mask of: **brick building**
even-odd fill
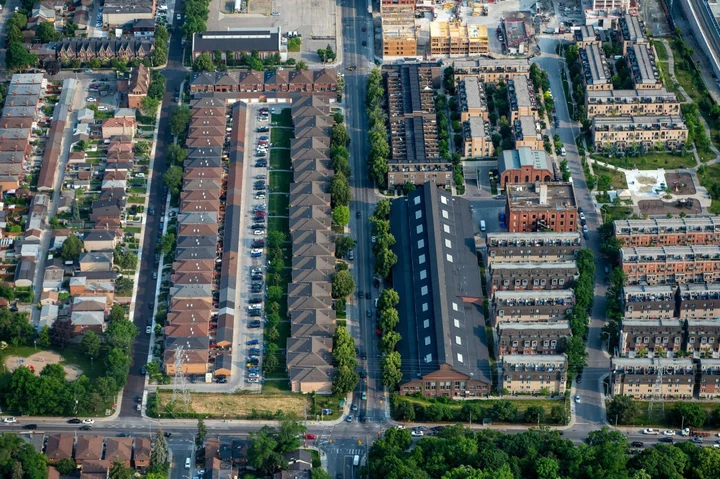
[[[720,359],[700,359],[698,368],[700,377],[699,392],[699,399],[715,399],[720,393]]]
[[[720,323],[717,319],[711,320],[706,320],[686,319],[686,340],[684,348],[686,353],[694,354],[698,354],[702,357],[720,358]]]
[[[500,359],[507,355],[552,355],[564,353],[566,342],[572,335],[570,326],[568,321],[562,320],[551,322],[523,323],[508,323],[502,322],[497,325],[497,358]]]
[[[681,351],[684,337],[684,323],[676,319],[646,319],[642,320],[632,319],[623,319],[620,335],[619,348],[620,354],[624,356],[628,355],[633,357],[644,350],[649,356],[673,356]]]
[[[558,233],[552,232],[518,233],[493,232],[487,234],[486,243],[488,264],[499,262],[504,263],[573,261],[582,247],[580,232]]]
[[[627,247],[632,246],[675,246],[698,245],[711,245],[720,243],[720,218],[716,216],[696,216],[681,218],[652,218],[644,220],[617,220],[613,222],[614,235]]]
[[[713,283],[720,282],[720,245],[708,246],[633,247],[621,248],[620,252],[621,260],[621,266],[628,278],[627,285],[683,284],[688,283]]]
[[[625,286],[623,290],[624,319],[669,319],[675,317],[676,301],[676,292],[675,288],[669,285],[661,285],[657,286]]]
[[[531,232],[540,231],[573,232],[578,229],[578,213],[572,184],[559,182],[551,183],[542,183],[526,184],[506,183],[506,212],[508,232]]]
[[[572,312],[575,301],[573,290],[553,290],[539,291],[533,290],[521,291],[496,291],[493,295],[491,306],[491,313],[494,325],[503,322],[542,322],[563,319]]]
[[[578,276],[578,270],[575,261],[567,261],[563,262],[543,263],[493,263],[489,269],[491,276],[491,291],[546,290],[569,289]]]
[[[682,319],[705,319],[712,320],[720,318],[720,284],[685,284],[678,287],[677,298],[676,316]]]
[[[554,176],[553,167],[551,158],[544,151],[538,150],[533,150],[527,147],[522,147],[515,150],[505,150],[501,152],[498,162],[498,168],[500,176],[500,188],[504,188],[509,183],[526,183],[541,182],[545,183],[553,181]]]

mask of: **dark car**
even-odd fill
[[[372,317],[372,310],[368,308],[366,313],[368,318]]]
[[[261,326],[261,322],[258,320],[253,320],[248,323],[248,327],[254,329],[260,328]],[[250,316],[255,316],[252,314],[250,314]]]
[[[639,441],[635,441],[631,443],[631,446],[637,448],[642,448],[644,447],[644,443]]]
[[[674,443],[674,439],[671,437],[661,437],[660,439],[659,437],[659,442],[672,444]]]
[[[367,41],[362,41],[362,46],[367,46]]]
[[[217,380],[216,378],[216,383],[220,384],[224,384],[227,383],[227,379],[225,378],[218,378]]]
[[[245,344],[250,345],[255,345],[259,344],[259,340],[257,339],[252,339],[254,340],[250,340]]]
[[[77,418],[73,418],[73,419],[68,420],[68,423],[73,424],[81,424],[82,422],[81,420]]]
[[[369,291],[365,293],[365,298],[369,300],[370,298],[371,300],[371,295],[370,291]]]
[[[252,243],[252,247],[254,248],[258,248],[266,246],[265,245],[265,241],[263,240],[254,240]]]
[[[380,282],[379,278],[375,277],[373,280],[373,284],[375,288],[379,288],[380,286]]]
[[[360,219],[361,217],[361,213],[362,212],[358,211],[356,213],[356,218]]]
[[[263,313],[259,310],[255,309],[248,311],[248,316],[251,317],[260,317],[262,314]],[[251,324],[253,323],[255,322],[251,322]]]
[[[37,429],[37,424],[27,424],[22,427],[22,428],[28,430],[33,430]]]
[[[89,431],[93,428],[89,425],[84,425],[79,428],[79,430],[84,431]]]
[[[248,351],[249,354],[252,355],[257,355],[261,354],[261,350],[258,348],[250,348]]]
[[[266,167],[267,165],[267,161],[265,160],[259,160],[255,162],[255,167]]]
[[[164,432],[164,436],[167,438],[173,437],[171,436],[174,435],[170,432]]]
[[[249,303],[250,304],[261,304],[263,301],[262,297],[257,296],[255,297],[250,298]]]
[[[142,401],[142,396],[136,396],[135,398],[135,402],[141,403]]]

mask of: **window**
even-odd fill
[[[502,317],[503,315],[504,317],[504,310],[499,310],[498,312],[498,316]]]
[[[456,336],[455,340],[456,344],[461,345],[462,345],[462,340],[460,336]]]
[[[427,271],[425,270],[421,270],[419,274],[419,277],[421,280],[426,279],[427,275]]]
[[[430,323],[429,319],[425,319],[423,322],[423,327],[425,328],[429,328],[430,324]]]
[[[422,286],[421,289],[421,295],[424,296],[428,294],[428,287],[426,286]]]
[[[431,344],[431,338],[430,336],[426,336],[424,341],[426,346]]]
[[[421,202],[421,198],[418,194],[418,196],[415,196],[414,201],[413,199],[415,205],[419,205]]]
[[[422,306],[422,310],[423,312],[427,312],[429,308],[428,303],[423,303]]]
[[[442,215],[444,219],[449,219],[449,215],[448,211],[443,209],[444,210],[440,210],[442,211]]]
[[[452,243],[449,239],[445,239],[444,242],[446,247],[448,248],[452,248]]]
[[[425,357],[425,361],[426,363],[430,363],[432,360],[432,354],[427,354]],[[431,383],[432,385],[432,389],[435,389],[435,383]]]
[[[420,249],[424,248],[424,239],[421,239],[417,241],[418,249]]]
[[[417,210],[415,213],[415,218],[418,219],[422,218],[422,212],[421,210]]]
[[[416,227],[416,231],[418,235],[419,234],[423,233],[424,230],[423,225],[419,225]]]
[[[462,363],[463,361],[463,355],[459,353],[457,353],[457,358],[458,362]]]
[[[447,205],[448,203],[447,198],[445,196],[441,195],[440,194],[440,199],[443,204]]]
[[[459,311],[457,303],[454,303],[453,301],[452,305],[452,309],[455,311]]]
[[[456,328],[460,328],[460,323],[458,319],[454,319],[454,325]]]
[[[564,285],[564,279],[559,279],[559,285]]]
[[[449,254],[446,254],[446,260],[451,263],[453,262],[453,256]]]
[[[450,229],[449,225],[443,225],[443,228],[444,232],[449,234],[450,233]]]
[[[551,347],[554,348],[556,347],[557,343],[557,341],[556,340],[552,340],[551,343]]]
[[[420,254],[422,255],[419,255],[418,260],[419,264],[424,264],[426,259],[424,254]]]

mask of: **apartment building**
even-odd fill
[[[620,249],[621,265],[628,278],[627,285],[642,285],[698,283],[715,283],[720,281],[720,245],[712,246],[685,246],[663,247],[630,247]]]
[[[685,284],[678,286],[677,297],[677,307],[676,311],[677,315],[680,319],[701,319],[714,320],[720,317],[720,284]]]
[[[610,69],[607,63],[606,57],[598,44],[591,44],[579,50],[579,55],[584,77],[584,81],[587,91],[598,90],[610,90],[613,88]]]
[[[537,109],[537,104],[532,83],[530,79],[522,75],[518,75],[507,81],[507,87],[508,99],[510,106],[511,116],[510,121],[513,122],[523,117],[527,117],[538,118]]]
[[[565,352],[566,343],[572,334],[569,322],[564,320],[549,322],[513,323],[501,322],[497,324],[497,358],[501,359],[507,355],[556,355]]]
[[[521,147],[514,150],[505,150],[501,152],[498,162],[498,169],[500,177],[500,188],[504,188],[509,183],[527,183],[540,182],[547,183],[552,181],[554,177],[554,172],[552,161],[545,152],[544,150],[533,150],[528,147]]]
[[[662,358],[611,358],[611,381],[613,395],[627,395],[637,399],[659,398],[668,399],[692,399],[695,382],[695,369],[691,359]],[[662,376],[658,373],[662,369]]]
[[[414,15],[410,12],[402,12],[404,13],[388,14],[382,16],[382,27],[383,55],[385,58],[390,57],[414,57],[418,55],[417,42],[418,31],[415,22]]]
[[[664,87],[656,89],[612,90],[595,90],[587,92],[585,104],[589,117],[598,116],[618,116],[623,115],[656,116],[681,115],[680,104],[675,94],[668,91]]]
[[[513,126],[515,138],[515,144],[516,148],[528,147],[533,150],[543,150],[544,145],[540,128],[534,116],[521,116],[513,122]]]
[[[543,393],[558,394],[564,394],[566,388],[567,374],[567,357],[564,353],[560,355],[504,355],[502,361],[502,390],[511,394],[530,395]]]
[[[440,86],[440,69],[433,63],[384,66],[382,71],[386,82],[390,131],[391,137],[390,141],[391,157],[388,161],[388,188],[402,188],[406,183],[421,184],[427,181],[432,181],[447,189],[452,185],[452,164],[450,159],[440,157],[433,91]]]
[[[481,83],[497,83],[501,81],[506,81],[518,75],[529,76],[530,64],[527,59],[497,59],[479,58],[470,60],[455,60],[453,63],[456,83],[468,76],[473,76],[478,78]]]
[[[641,320],[650,319],[669,319],[675,317],[676,291],[674,287],[669,285],[661,285],[657,286],[625,286],[623,289],[623,296],[624,318]]]
[[[393,201],[390,213],[391,231],[397,242],[393,249],[399,260],[393,268],[394,283],[400,299],[397,311],[402,319],[397,328],[401,338],[397,347],[403,359],[403,376],[399,386],[401,394],[421,393],[425,397],[463,398],[488,396],[491,386],[489,355],[481,308],[483,297],[475,250],[471,245],[474,236],[469,203],[461,198],[453,198],[451,194],[431,182],[427,182],[407,196]]]
[[[703,357],[720,358],[720,322],[716,319],[709,320],[693,319],[686,319],[686,342],[684,346],[686,353],[693,354],[697,354]]]
[[[581,26],[574,30],[573,33],[574,39],[579,48],[585,48],[590,45],[594,44],[601,45],[601,40],[599,34],[592,25],[587,25],[585,26]]]
[[[463,123],[463,135],[464,157],[490,157],[494,149],[491,136],[485,129],[484,119],[477,117],[473,117]]]
[[[338,75],[337,71],[330,69],[323,69],[310,71],[302,70],[283,70],[261,72],[242,70],[237,70],[218,72],[199,72],[193,73],[190,82],[190,93],[213,93],[224,98],[249,102],[263,98],[281,98],[288,99],[299,93],[305,93],[336,98]]]
[[[627,148],[636,145],[642,145],[647,148],[658,146],[669,150],[678,150],[688,141],[688,130],[681,116],[631,116],[609,117],[595,117],[592,121],[592,137],[596,150],[607,150],[614,144],[620,152]]]
[[[671,357],[676,355],[681,351],[684,337],[684,322],[677,319],[623,319],[620,335],[619,348],[620,355],[634,357],[641,354],[660,357]]]
[[[663,87],[656,61],[654,51],[650,45],[646,44],[633,44],[628,48],[626,58],[627,63],[635,84],[635,88],[640,90],[649,89],[658,89]]]
[[[715,399],[720,393],[720,359],[706,359],[704,358],[699,360],[699,364],[698,368],[700,380],[699,387],[699,399]]]
[[[471,55],[484,54],[488,53],[489,49],[488,31],[486,26],[476,25],[463,25],[459,22],[433,21],[430,24],[430,56],[436,56]]]
[[[487,102],[487,98],[483,83],[477,76],[466,76],[457,82],[457,95],[459,99],[459,104],[461,117],[461,121],[465,122],[472,118],[480,118],[484,121],[489,121]]]
[[[494,325],[504,322],[543,322],[562,319],[572,312],[575,301],[573,290],[548,290],[544,291],[528,290],[506,291],[496,291],[492,296],[491,311]]]
[[[407,12],[414,12],[416,3],[415,0],[380,0],[380,13],[384,15],[388,13]]]
[[[506,212],[508,231],[512,233],[521,232],[549,231],[562,232],[573,232],[577,230],[578,220],[577,206],[575,200],[572,184],[564,182],[544,183],[537,182],[524,184],[510,183],[505,184],[506,194]]]
[[[696,216],[681,218],[653,218],[642,220],[617,220],[613,222],[614,235],[626,246],[669,246],[710,245],[720,243],[720,219],[716,216]]]
[[[648,45],[649,43],[648,39],[645,33],[645,26],[640,16],[626,14],[618,19],[618,24],[617,24],[623,46],[623,55],[627,55],[633,45]]]
[[[486,234],[487,264],[499,263],[552,262],[573,261],[582,247],[580,232],[557,233],[552,232],[518,233],[494,232]]]
[[[491,292],[500,291],[539,290],[556,290],[569,289],[578,276],[578,270],[575,261],[563,261],[565,262],[542,263],[493,263],[489,269],[491,277]]]

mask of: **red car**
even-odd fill
[[[376,329],[376,332],[377,336],[381,336],[381,334],[382,334],[380,329]]]
[[[313,434],[306,434],[305,437],[305,439],[309,440],[313,440],[317,439],[317,436]]]
[[[256,218],[257,217],[264,217],[266,216],[266,212],[262,211],[259,211],[255,213]]]

